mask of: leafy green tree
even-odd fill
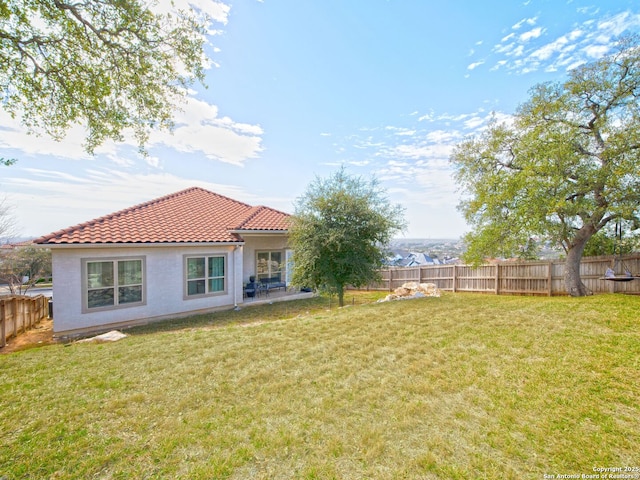
[[[468,248],[467,260],[477,263],[486,255],[528,255],[532,238],[549,239],[563,247],[566,253],[565,281],[567,292],[576,297],[589,293],[580,279],[580,263],[588,241],[611,222],[626,221],[637,228],[640,223],[640,55],[639,37],[621,39],[615,51],[600,60],[572,70],[564,83],[541,83],[532,89],[530,99],[519,108],[512,123],[493,123],[478,137],[465,140],[454,149],[451,159],[456,169],[456,177],[464,192],[460,208],[473,231],[465,237]]]
[[[0,256],[0,280],[8,285],[12,295],[25,293],[43,278],[51,276],[52,267],[50,250],[36,247],[31,245],[27,246],[17,246],[3,252]]]
[[[376,179],[366,180],[348,175],[343,168],[327,179],[316,178],[309,186],[305,194],[297,200],[289,231],[289,241],[292,248],[294,265],[292,281],[294,285],[315,288],[337,294],[340,306],[344,306],[344,292],[347,285],[359,287],[380,279],[379,269],[382,265],[384,250],[394,234],[404,229],[403,208],[398,205],[392,205]]]
[[[203,50],[206,19],[192,11],[172,14],[153,13],[158,1],[130,0],[0,0],[0,105],[13,116],[20,115],[22,123],[32,131],[42,131],[56,139],[61,139],[72,125],[81,124],[87,131],[85,146],[90,153],[107,139],[122,141],[124,129],[132,129],[142,150],[152,128],[171,128],[174,108],[187,94],[186,88],[196,80],[203,81]]]

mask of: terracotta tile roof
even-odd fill
[[[40,244],[167,243],[208,242],[242,242],[241,231],[286,231],[289,214],[263,206],[255,207],[209,191],[198,187],[187,189],[46,235],[33,242]]]

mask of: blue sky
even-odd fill
[[[0,111],[0,157],[18,157],[18,164],[2,168],[0,192],[13,207],[20,235],[38,236],[192,186],[200,186],[254,205],[266,205],[292,213],[295,199],[301,196],[316,176],[326,177],[344,165],[350,174],[378,178],[392,202],[404,205],[409,226],[404,238],[456,238],[468,230],[456,207],[459,197],[448,160],[452,147],[467,135],[477,134],[492,113],[499,117],[511,115],[528,97],[528,90],[538,82],[563,80],[570,69],[608,53],[617,35],[640,31],[640,4],[627,0],[588,1],[532,0],[524,1],[334,0],[244,0],[220,2],[208,0],[179,0],[208,12],[213,20],[207,53],[210,59],[205,88],[198,86],[176,117],[176,132],[152,135],[147,159],[138,155],[133,139],[120,144],[107,143],[92,158],[82,151],[82,128],[73,128],[62,142],[27,134],[19,123]]]

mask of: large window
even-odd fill
[[[257,253],[257,261],[256,270],[258,281],[268,278],[275,278],[279,281],[283,281],[282,276],[284,268],[283,255],[283,251],[263,251]]]
[[[144,258],[127,258],[125,259],[114,259],[84,260],[85,298],[85,310],[138,305],[144,303]]]
[[[187,296],[202,295],[221,293],[225,292],[226,288],[226,256],[221,255],[215,256],[190,256],[185,258],[186,268],[186,290]]]

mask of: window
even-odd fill
[[[225,276],[226,264],[226,257],[223,255],[212,256],[186,257],[186,288],[187,296],[202,295],[221,293],[225,292],[226,288]]]
[[[84,260],[85,298],[84,306],[87,310],[137,305],[144,303],[143,284],[144,258],[113,259]]]
[[[283,251],[264,251],[257,253],[257,261],[256,270],[258,281],[268,278],[275,278],[279,281],[282,281],[283,265]]]

